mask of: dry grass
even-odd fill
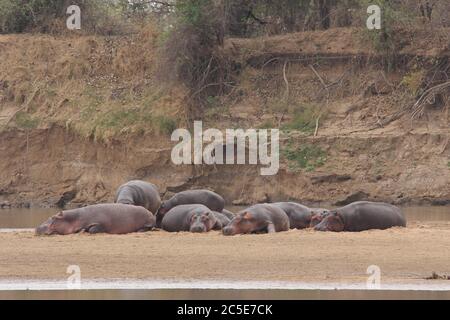
[[[129,134],[152,132],[156,134],[166,134],[178,124],[183,91],[176,88],[165,88],[156,80],[155,71],[158,61],[158,50],[159,36],[154,26],[149,24],[141,32],[133,36],[123,37],[74,36],[58,37],[43,35],[17,35],[0,37],[0,49],[2,56],[0,63],[0,111],[12,108],[18,109],[39,120],[40,125],[44,126],[55,122],[75,130],[84,136],[106,141],[115,138],[124,133]]]

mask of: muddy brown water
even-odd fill
[[[182,288],[170,289],[111,289],[65,290],[56,289],[16,290],[12,287],[8,290],[0,290],[0,299],[450,299],[450,290],[434,290],[429,288],[425,291],[418,288],[411,290],[397,290],[393,288],[389,290],[373,290],[349,289],[339,290],[293,289],[289,290],[277,289],[189,289]],[[15,229],[34,228],[59,210],[55,208],[33,208],[29,209],[0,209],[0,231],[5,232]],[[418,221],[450,221],[450,207],[402,207],[409,222]],[[232,206],[227,208],[235,213],[243,207]]]
[[[280,300],[307,300],[344,299],[421,299],[450,299],[450,291],[424,291],[410,290],[406,291],[388,290],[250,290],[206,289],[174,289],[152,290],[122,290],[60,290],[38,291],[23,290],[17,291],[0,291],[0,299],[87,299],[91,300],[102,299],[134,299],[199,300],[212,300],[216,299],[223,300],[231,299],[254,300],[265,300],[269,299]]]

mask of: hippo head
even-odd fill
[[[314,212],[314,210],[311,214],[310,227],[314,227],[320,223],[329,213],[329,211],[325,211],[317,212],[319,211]]]
[[[35,233],[38,235],[45,235],[62,234],[62,235],[66,234],[73,233],[74,229],[74,225],[71,220],[66,218],[62,211],[57,214],[51,217],[35,229]]]
[[[253,215],[249,212],[243,212],[234,217],[227,226],[222,229],[222,231],[224,235],[228,235],[243,234],[250,233],[255,230],[255,227],[256,221]]]
[[[322,220],[322,221],[315,226],[314,229],[320,231],[332,231],[339,232],[344,230],[344,222],[342,217],[338,212],[334,211],[326,215]]]
[[[162,201],[161,204],[156,213],[156,215],[160,215],[163,216],[171,209],[168,206],[166,201]]]
[[[215,217],[212,212],[208,210],[209,211],[206,211],[196,212],[192,214],[190,222],[190,232],[199,233],[203,232],[207,232],[212,229],[215,224],[216,224],[216,220]]]

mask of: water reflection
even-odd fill
[[[4,209],[0,210],[0,228],[33,228],[40,224],[48,218],[56,213],[59,210],[55,208],[15,208],[11,209]]]

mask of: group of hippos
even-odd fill
[[[211,230],[222,230],[223,235],[229,235],[259,233],[270,233],[311,227],[319,231],[360,231],[372,229],[385,229],[396,226],[406,227],[406,220],[400,208],[390,204],[365,201],[358,201],[333,210],[318,208],[311,208],[295,202],[283,202],[255,204],[235,214],[225,209],[225,200],[218,194],[208,190],[188,190],[177,193],[167,201],[161,201],[158,189],[153,183],[137,180],[132,180],[120,186],[116,192],[115,203],[97,204],[69,210],[64,210],[53,216],[36,228],[36,235],[48,235],[57,234],[64,235],[82,232],[120,234],[135,232],[144,232],[157,228],[172,232],[207,232]]]

